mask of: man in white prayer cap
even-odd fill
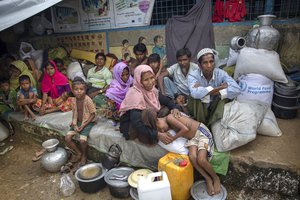
[[[198,52],[197,57],[199,69],[194,71],[188,74],[188,85],[190,92],[190,98],[188,102],[188,107],[190,114],[194,116],[197,120],[209,126],[214,122],[222,117],[223,113],[223,108],[228,99],[233,99],[240,94],[240,88],[236,81],[231,77],[223,70],[215,67],[214,52],[209,48],[204,48]]]

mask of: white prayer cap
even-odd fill
[[[208,48],[204,48],[198,52],[197,56],[197,60],[199,60],[199,58],[203,55],[207,54],[208,53],[214,54],[212,50],[213,49]]]

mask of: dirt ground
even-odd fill
[[[34,200],[39,199],[56,200],[60,199],[88,200],[113,200],[117,199],[110,195],[108,187],[107,187],[95,194],[87,194],[82,192],[79,187],[77,182],[73,176],[71,176],[76,186],[75,193],[69,197],[64,197],[60,191],[59,187],[60,181],[60,173],[49,173],[43,169],[40,162],[32,162],[32,158],[35,152],[41,149],[41,145],[33,141],[29,138],[20,133],[16,133],[13,137],[13,141],[5,140],[5,146],[0,147],[0,152],[6,147],[10,145],[15,146],[12,150],[0,157],[0,200]],[[228,192],[228,199],[244,199],[266,199],[270,200],[287,199],[279,196],[278,194],[270,194],[260,191],[247,191],[243,189],[235,188],[224,184]]]

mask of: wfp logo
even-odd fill
[[[240,87],[242,91],[246,91],[247,87],[247,83],[245,82],[240,81],[239,83],[239,87]]]

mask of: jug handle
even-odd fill
[[[122,150],[120,146],[118,145],[120,144],[115,144],[111,145],[108,151],[109,153],[111,149],[113,146],[117,146],[116,147],[120,152],[120,156],[122,154]]]
[[[163,176],[161,177],[163,177],[162,180],[165,179],[166,175],[167,174],[163,171],[159,171],[159,172],[152,173],[147,175],[146,180],[148,182],[153,182],[154,178],[159,177]]]

